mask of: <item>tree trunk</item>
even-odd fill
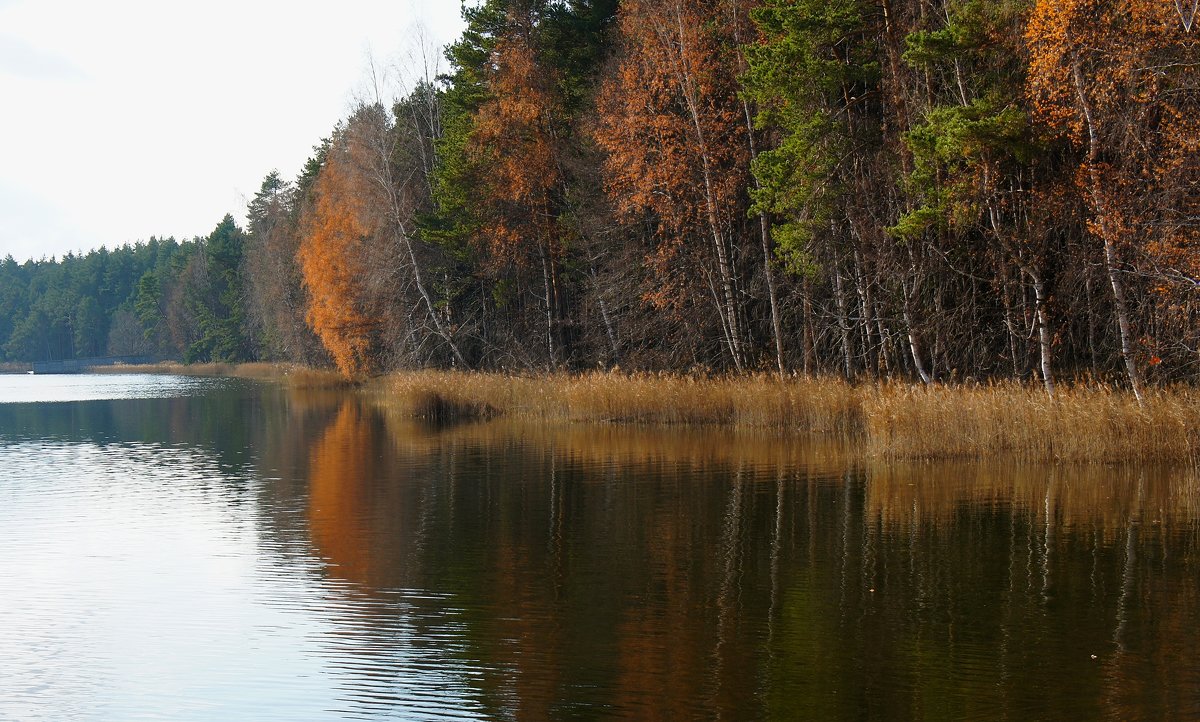
[[[876,352],[877,347],[875,343],[870,286],[866,281],[861,262],[861,256],[856,249],[854,256],[855,285],[862,315],[861,327],[864,346],[864,355],[868,362],[868,367],[872,376],[877,378],[879,371],[878,356]]]
[[[834,281],[835,301],[838,313],[838,323],[840,332],[843,355],[844,373],[846,379],[851,381],[853,374],[852,357],[850,333],[850,327],[847,304],[845,297],[841,270],[840,266],[835,268],[834,275]]]
[[[1046,295],[1043,281],[1040,275],[1027,271],[1032,281],[1035,293],[1039,341],[1041,371],[1044,385],[1047,394],[1050,399],[1055,399],[1055,382],[1052,367],[1052,341],[1050,333],[1048,314],[1046,307]]]
[[[1090,193],[1104,249],[1106,266],[1113,294],[1121,343],[1121,353],[1132,390],[1139,404],[1143,403],[1142,384],[1133,351],[1132,330],[1127,303],[1122,281],[1118,255],[1108,220],[1108,215],[1097,167],[1100,143],[1091,108],[1086,92],[1079,60],[1075,58],[1072,64],[1072,71],[1075,87],[1085,118],[1088,137],[1087,169]]]
[[[803,371],[806,378],[810,377],[816,368],[815,335],[811,294],[811,284],[808,278],[805,278],[802,285],[803,337]]]
[[[457,363],[464,369],[468,366],[458,347],[440,319],[438,311],[424,281],[422,271],[406,226],[400,194],[401,190],[392,172],[391,159],[394,148],[388,138],[389,129],[384,122],[377,129],[378,137],[374,138],[377,168],[372,169],[375,182],[379,183],[388,200],[393,230],[399,242],[406,254],[413,270],[413,280],[424,303],[435,331],[449,347]]]
[[[610,346],[614,363],[620,363],[620,357],[616,334],[602,292],[600,291],[597,279],[597,274],[594,263],[592,263],[589,270],[601,314],[602,319]]]
[[[676,7],[677,36],[680,47],[678,57],[678,81],[696,135],[697,147],[701,162],[705,196],[706,214],[717,258],[719,274],[731,354],[736,369],[739,373],[743,371],[743,357],[731,268],[725,243],[721,233],[712,174],[710,155],[705,134],[701,123],[692,75],[684,58],[687,51],[683,46],[685,36],[681,11]]]
[[[758,215],[759,219],[764,273],[767,285],[772,324],[772,331],[775,348],[777,370],[782,380],[785,372],[781,322],[771,251],[770,221],[766,212],[761,210]],[[757,159],[757,145],[754,133],[753,119],[749,102],[743,96],[742,103],[751,164]],[[741,17],[738,11],[738,3],[731,4],[735,44],[740,48],[743,43],[740,30],[741,26]],[[747,71],[745,59],[739,48],[737,55],[739,66],[739,75],[744,75]],[[750,176],[756,190],[761,190],[761,185],[757,176],[751,172]]]
[[[546,320],[546,335],[548,354],[548,366],[551,371],[556,370],[557,366],[553,316],[553,300],[549,264],[546,249],[539,242],[538,247],[542,270],[544,291],[544,308]]]
[[[926,368],[921,356],[921,347],[919,336],[914,327],[911,309],[911,294],[906,281],[902,287],[904,299],[903,304],[903,315],[907,330],[907,336],[914,367],[923,383],[927,385],[932,383],[932,377]]]
[[[1007,264],[1001,262],[1001,293],[1005,322],[1008,333],[1008,340],[1013,373],[1014,377],[1020,377],[1020,368],[1018,364],[1018,345],[1020,338],[1016,330],[1012,314],[1012,305],[1010,296],[1009,279]]]

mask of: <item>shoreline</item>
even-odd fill
[[[623,374],[598,372],[529,377],[440,371],[398,372],[366,382],[364,389],[373,402],[396,413],[439,420],[506,417],[573,423],[672,425],[771,430],[841,439],[873,457],[898,460],[1007,459],[1024,461],[1115,464],[1196,462],[1200,457],[1200,390],[1183,386],[1151,391],[1140,406],[1132,393],[1103,384],[1062,384],[1053,402],[1038,385],[1003,382],[980,385],[929,386],[891,381],[851,384],[837,378],[778,377],[770,374],[701,378],[668,374]]]
[[[189,365],[171,363],[142,366],[114,366],[95,369],[96,373],[172,373],[197,376],[227,376],[277,381],[293,389],[353,388],[377,408],[391,414],[442,422],[506,417],[544,422],[761,429],[842,439],[874,457],[911,460],[1008,458],[1026,461],[1116,464],[1197,461],[1200,457],[1200,390],[1185,385],[1149,391],[1142,406],[1129,391],[1098,383],[1061,384],[1055,400],[1049,400],[1040,386],[1005,381],[976,385],[924,385],[892,381],[851,384],[839,378],[778,377],[772,374],[702,377],[665,373],[588,372],[580,374],[513,375],[500,373],[429,370],[396,372],[354,383],[332,370],[271,363]]]

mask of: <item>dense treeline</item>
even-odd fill
[[[310,333],[295,340],[263,335],[258,307],[248,302],[263,295],[251,282],[262,275],[257,264],[269,262],[270,253],[252,261],[247,251],[259,249],[227,214],[209,236],[182,242],[169,238],[63,257],[18,263],[10,256],[0,263],[0,357],[17,362],[119,356],[174,358],[190,362],[243,360],[254,357],[303,360],[318,363],[327,359]]]
[[[42,265],[5,266],[3,347],[10,358],[91,352],[107,330],[110,348],[135,320],[155,350],[196,359],[330,359],[349,375],[406,367],[776,370],[940,380],[1005,376],[1040,380],[1052,394],[1056,375],[1122,377],[1138,394],[1145,383],[1195,378],[1200,329],[1195,304],[1200,265],[1195,63],[1189,4],[1155,0],[484,0],[464,9],[467,30],[446,51],[450,72],[420,81],[397,102],[362,102],[320,145],[295,183],[270,174],[252,203],[244,234],[228,219],[207,239],[167,247],[161,242]],[[104,281],[108,263],[129,255],[135,286]],[[52,296],[62,284],[87,283],[86,292]]]

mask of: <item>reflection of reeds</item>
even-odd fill
[[[779,379],[766,375],[742,377],[700,378],[682,375],[597,373],[536,377],[425,371],[392,374],[374,384],[383,404],[392,405],[411,415],[419,415],[431,398],[460,409],[490,409],[494,413],[513,417],[568,421],[741,426],[827,433],[849,433],[859,428],[859,390],[837,380]]]
[[[1195,500],[1200,490],[1200,476],[1194,468],[1177,466],[1111,467],[1092,465],[1056,465],[974,461],[929,463],[876,460],[866,463],[866,510],[869,518],[881,521],[886,526],[910,526],[951,521],[963,508],[1001,506],[1030,514],[1037,519],[1076,528],[1093,527],[1111,535],[1125,528],[1132,520],[1150,525],[1192,522],[1200,516]]]
[[[435,453],[449,443],[500,448],[515,444],[524,444],[532,448],[551,449],[560,456],[586,464],[645,464],[681,467],[723,464],[770,469],[804,470],[812,474],[841,474],[852,462],[851,447],[841,440],[790,435],[768,430],[738,429],[727,430],[655,426],[568,424],[505,418],[482,423],[447,426],[429,426],[416,421],[393,405],[376,406],[386,422],[393,444],[409,453]]]

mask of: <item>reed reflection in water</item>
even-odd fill
[[[330,535],[332,508],[352,514],[324,553],[331,563],[366,587],[436,588],[452,595],[468,621],[464,652],[483,672],[479,700],[490,715],[532,718],[568,716],[579,709],[640,718],[708,716],[834,718],[871,714],[960,717],[1185,714],[1200,708],[1200,672],[1190,656],[1197,630],[1197,481],[1191,470],[983,465],[909,465],[862,462],[843,446],[755,434],[615,427],[490,424],[434,429],[346,405],[339,410],[316,454],[368,449],[377,467],[353,472],[374,489],[351,485],[312,522],[315,542]],[[313,500],[335,489],[317,471],[353,467],[313,457]],[[374,548],[375,569],[361,551]]]
[[[866,462],[843,444],[752,433],[610,426],[492,423],[438,428],[390,416],[350,393],[284,391],[241,382],[187,398],[0,406],[0,465],[17,471],[0,484],[0,626],[0,718],[61,719],[89,717],[244,718],[737,718],[823,719],[885,717],[1080,718],[1190,717],[1200,715],[1200,668],[1193,659],[1200,637],[1200,486],[1193,470]]]

